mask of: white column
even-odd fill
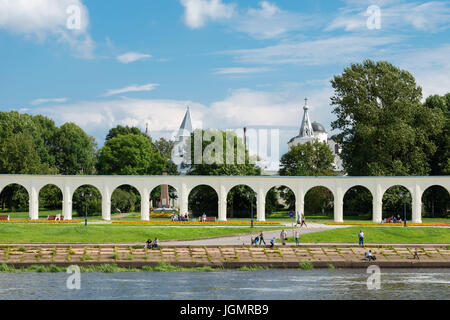
[[[147,188],[143,188],[140,193],[141,193],[141,220],[144,221],[149,221],[150,217],[150,193],[148,189]]]
[[[297,220],[299,219],[301,214],[304,214],[304,192],[303,188],[299,188],[295,198],[296,202],[295,203],[295,213],[296,211],[295,221],[299,221]]]
[[[260,187],[256,196],[257,196],[257,221],[265,221],[265,197],[266,195],[264,189],[261,187]]]
[[[73,193],[72,195],[71,189],[69,185],[65,185],[64,187],[63,194],[63,212],[64,220],[72,220],[72,201]]]
[[[422,194],[422,190],[418,184],[416,184],[414,190],[414,191],[411,196],[412,196],[412,222],[415,223],[422,223],[422,211],[421,213],[422,205],[421,198]]]
[[[32,186],[30,190],[29,199],[29,216],[30,220],[38,220],[39,218],[39,197],[37,189],[33,186]]]
[[[108,186],[105,186],[102,193],[102,219],[105,220],[110,221],[111,219],[111,197],[110,190]]]
[[[334,222],[344,222],[343,219],[343,198],[342,189],[341,187],[337,187],[336,190],[336,192],[334,196]]]
[[[188,213],[188,196],[189,196],[186,184],[184,182],[181,186],[180,205],[180,214],[183,214]]]
[[[227,193],[225,187],[226,186],[221,185],[219,186],[218,203],[218,220],[221,221],[227,221],[226,213],[227,205]]]
[[[381,223],[382,221],[382,203],[383,193],[381,189],[381,185],[377,184],[375,190],[375,192],[372,192],[373,200],[373,217],[372,221],[375,223]]]

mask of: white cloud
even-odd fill
[[[234,4],[225,4],[220,0],[181,0],[181,4],[185,7],[184,20],[187,26],[192,29],[196,29],[201,27],[205,25],[208,21],[213,21],[230,19],[233,15],[235,6]]]
[[[223,75],[234,75],[239,74],[237,75],[257,73],[266,72],[267,72],[271,70],[270,68],[262,67],[249,68],[247,67],[231,67],[229,68],[219,68],[215,69],[214,74]]]
[[[126,53],[121,55],[117,57],[117,60],[122,63],[127,64],[137,61],[142,60],[148,59],[152,57],[150,54],[144,54],[136,52],[128,52]]]
[[[38,98],[40,99],[36,99],[30,102],[31,105],[39,105],[49,103],[63,103],[67,102],[67,98]]]
[[[154,90],[160,84],[155,84],[149,83],[151,84],[140,85],[142,86],[136,85],[132,85],[124,88],[118,89],[111,89],[106,92],[103,96],[107,97],[109,96],[126,93],[131,92],[150,91]]]
[[[48,37],[54,37],[57,41],[70,45],[74,55],[84,58],[92,58],[95,45],[90,36],[87,30],[89,25],[89,15],[87,7],[83,4],[82,0],[9,0],[0,0],[0,29],[4,29],[14,33],[34,38],[41,42],[45,41]],[[73,20],[74,13],[68,8],[75,8],[76,21],[80,23],[70,25]]]
[[[271,64],[289,64],[289,63],[301,65],[321,65],[343,63],[356,62],[369,57],[374,58],[379,55],[383,54],[382,46],[391,45],[400,41],[401,37],[393,36],[378,37],[356,36],[347,35],[324,39],[296,42],[298,41],[286,41],[276,45],[261,48],[234,50],[223,52],[223,53],[232,55],[240,62],[248,63]]]
[[[283,36],[292,31],[304,31],[308,28],[314,27],[318,27],[322,19],[321,17],[313,14],[306,14],[295,12],[286,11],[279,8],[276,4],[265,1],[259,2],[259,8],[249,8],[246,12],[241,14],[231,21],[230,27],[240,32],[246,33],[257,39],[268,39]]]

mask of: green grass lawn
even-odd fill
[[[356,227],[340,228],[302,235],[300,237],[300,242],[313,243],[338,242],[358,243],[358,234],[359,230],[363,230],[366,243],[443,243],[450,244],[450,228],[428,227],[386,227],[365,227],[358,226]],[[295,238],[291,237],[287,240],[290,242],[295,242]],[[289,232],[290,236],[293,233]]]
[[[258,226],[258,229],[247,227],[219,227],[215,228],[203,227],[157,227],[145,225],[88,225],[87,228],[82,225],[50,225],[46,224],[42,225],[30,224],[0,224],[0,243],[30,243],[37,242],[50,243],[54,242],[65,243],[113,243],[136,242],[144,242],[149,238],[157,238],[161,240],[186,239],[192,239],[231,235],[236,234],[247,234],[258,231],[262,228],[265,230],[277,230],[281,227],[262,227]]]

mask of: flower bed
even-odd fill
[[[347,223],[343,222],[344,223],[332,222],[327,222],[326,225],[358,225],[377,226],[402,226],[405,224],[401,223],[361,223],[351,222]],[[407,223],[407,226],[450,226],[450,224],[438,223],[434,224],[418,223]]]
[[[239,221],[231,222],[226,221],[210,222],[204,222],[182,221],[129,221],[114,221],[111,223],[116,224],[175,224],[202,225],[249,225],[252,223],[250,222],[237,222]],[[254,222],[254,225],[278,225],[281,223],[279,222]]]
[[[68,224],[79,223],[82,221],[76,220],[65,220],[61,221],[47,220],[12,220],[8,221],[4,220],[6,221],[0,221],[0,223],[28,223],[43,224],[47,223],[52,224]]]

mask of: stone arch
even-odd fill
[[[306,191],[304,195],[304,215],[315,216],[327,216],[333,213],[334,209],[334,200],[336,196],[331,187],[322,184],[309,187]]]
[[[234,185],[228,189],[226,198],[227,216],[231,218],[239,217],[250,218],[253,216],[254,219],[257,215],[257,193],[254,188],[244,183],[238,184],[240,183]]]
[[[352,219],[361,219],[363,214],[363,220],[371,220],[373,216],[373,194],[367,186],[358,184],[352,186],[346,190],[343,196],[343,216]]]
[[[30,205],[30,192],[25,185],[19,182],[14,181],[3,186],[0,191],[0,208],[1,212],[10,213],[11,219],[22,220],[27,220],[28,213],[26,216],[15,212],[25,211],[29,211]]]
[[[141,202],[141,193],[137,187],[129,183],[122,183],[122,184],[115,186],[114,189],[111,189],[111,213],[133,213],[140,212]]]
[[[80,216],[85,216],[87,210],[88,216],[97,215],[101,215],[102,211],[103,204],[102,203],[104,196],[101,189],[94,184],[90,183],[86,183],[84,184],[80,184],[74,187],[72,195],[72,207],[75,212]]]
[[[267,191],[265,195],[265,211],[266,217],[269,213],[269,215],[275,211],[281,210],[282,211],[288,211],[292,210],[295,211],[296,202],[297,198],[295,192],[293,188],[285,184],[281,184],[270,187]],[[286,213],[283,217],[284,218],[288,217]]]
[[[398,220],[398,215],[403,222],[404,220],[404,216],[406,212],[406,219],[411,221],[412,215],[412,201],[413,193],[408,187],[398,184],[394,184],[389,187],[383,192],[382,201],[382,219],[388,218],[393,216]]]
[[[197,217],[201,216],[204,212],[207,216],[218,217],[218,209],[219,195],[217,191],[211,185],[207,184],[199,184],[189,190],[188,197],[188,208],[191,212],[192,216]]]
[[[433,218],[440,217],[446,218],[450,210],[450,192],[443,186],[437,184],[433,184],[425,188],[422,193],[421,199],[423,211],[422,216]]]
[[[178,200],[180,196],[179,191],[179,187],[169,183],[162,183],[152,187],[150,190],[150,200],[152,205],[151,206],[153,209],[165,207],[170,207],[174,209],[179,206],[178,205]],[[161,199],[161,192],[164,185],[168,186],[169,199],[169,203],[164,204],[162,200]]]
[[[37,192],[39,201],[39,212],[41,212],[41,208],[46,209],[50,209],[50,211],[54,211],[57,213],[62,213],[63,207],[64,196],[63,195],[63,190],[58,184],[52,183],[48,183],[41,186]],[[54,215],[52,212],[49,215]]]

